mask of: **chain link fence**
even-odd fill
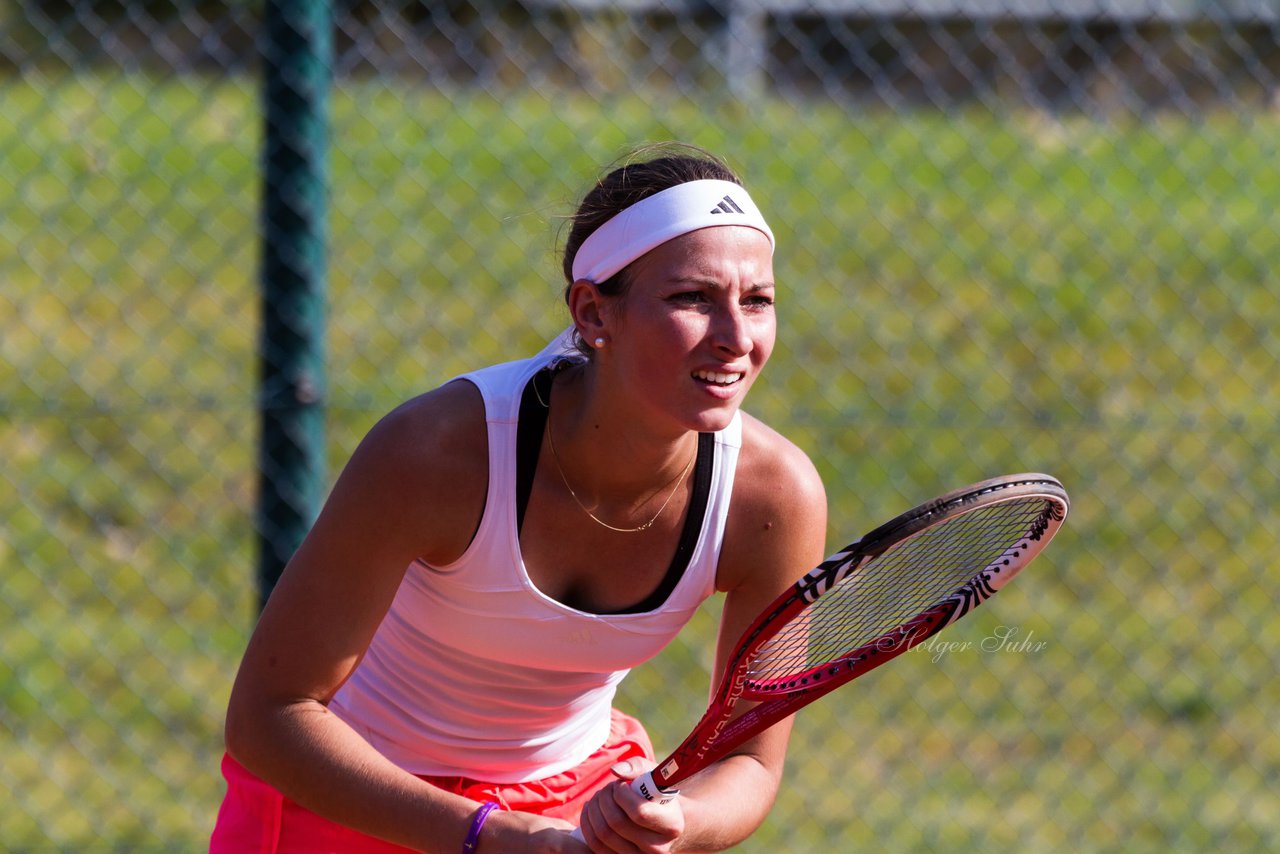
[[[954,486],[1006,471],[1048,470],[1073,492],[1073,516],[1049,552],[986,609],[852,689],[801,713],[783,791],[768,824],[740,850],[1277,850],[1280,846],[1276,554],[1280,529],[1280,280],[1280,13],[1270,0],[871,0],[419,2],[335,0],[327,312],[327,478],[383,411],[467,368],[532,352],[565,324],[556,242],[577,198],[602,167],[637,142],[680,138],[718,151],[744,174],[778,235],[780,346],[748,406],[811,453],[829,486],[833,548],[896,512]],[[254,563],[261,106],[261,3],[238,0],[0,0],[0,784],[0,847],[10,850],[199,850],[221,797],[220,728],[233,673],[255,615]],[[702,710],[715,614],[712,607],[664,657],[632,674],[619,701],[648,722],[659,751],[674,744]]]

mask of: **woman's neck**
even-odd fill
[[[561,465],[576,487],[595,498],[628,497],[639,500],[678,477],[696,452],[697,434],[668,424],[659,426],[629,399],[601,381],[596,366],[588,364],[568,369],[556,377],[548,423]]]

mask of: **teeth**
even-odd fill
[[[694,372],[695,378],[720,385],[727,385],[735,383],[742,378],[742,373],[723,373],[699,370]]]

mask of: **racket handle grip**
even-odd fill
[[[654,782],[651,772],[647,772],[641,776],[631,781],[630,785],[631,789],[643,798],[661,804],[668,803],[678,795],[678,790],[673,789],[669,790],[662,789]],[[580,827],[574,829],[571,833],[572,838],[580,842],[585,841]]]
[[[655,783],[651,772],[647,772],[631,782],[630,786],[632,790],[647,800],[662,804],[668,803],[678,795],[678,789],[663,789]]]

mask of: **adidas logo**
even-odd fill
[[[726,195],[718,205],[710,211],[711,214],[732,213],[744,213],[742,209],[734,202],[730,196]]]

